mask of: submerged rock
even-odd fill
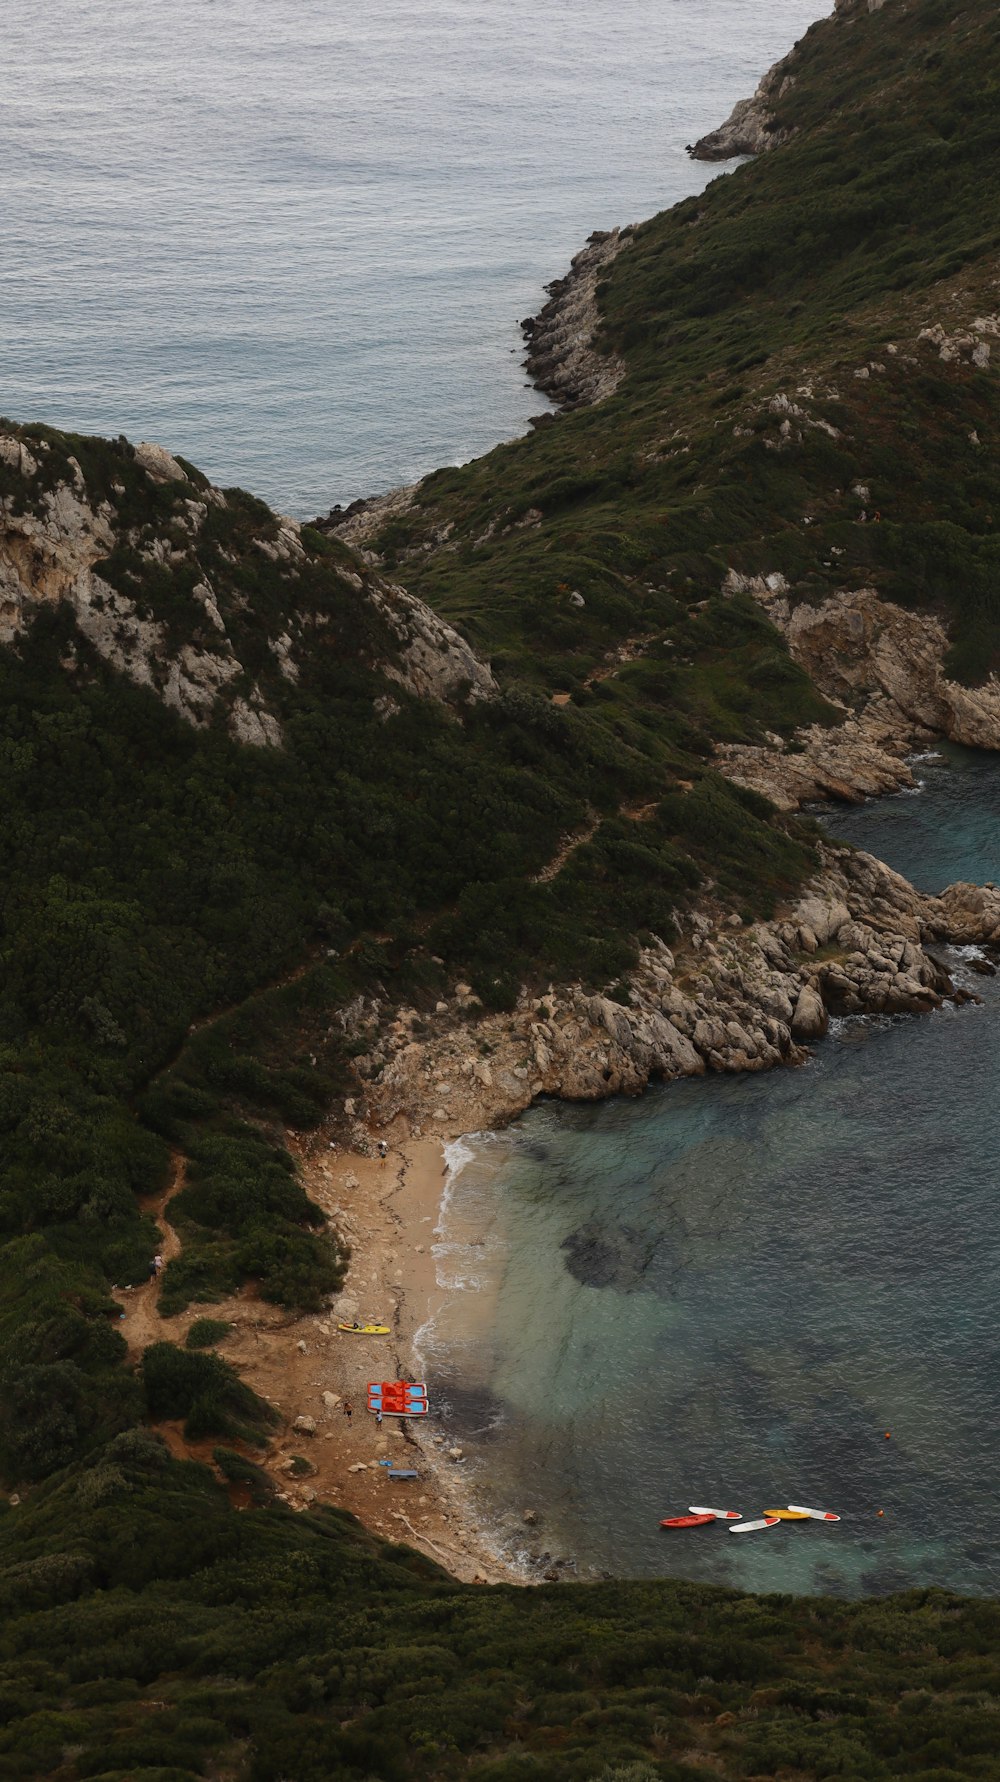
[[[569,1235],[560,1246],[567,1255],[568,1271],[584,1285],[600,1288],[612,1287],[621,1292],[636,1291],[647,1285],[645,1276],[653,1252],[648,1235],[627,1225],[609,1228],[603,1221],[593,1220]]]

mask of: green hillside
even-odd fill
[[[655,702],[688,712],[716,735],[747,736],[756,712],[742,688],[719,688],[676,611],[710,600],[701,624],[724,623],[715,600],[727,569],[785,575],[803,600],[868,582],[895,600],[941,609],[954,624],[953,669],[978,680],[1000,657],[995,367],[975,364],[976,318],[996,324],[999,229],[992,200],[1000,174],[1000,20],[989,6],[891,0],[877,13],[853,2],[805,35],[794,59],[794,83],[779,103],[779,126],[799,132],[785,147],[728,175],[641,227],[603,284],[606,349],[625,355],[629,374],[612,399],[423,483],[414,511],[396,520],[382,543],[411,584],[503,666],[592,701],[588,676],[621,636],[653,634],[642,661],[601,689],[627,717]],[[787,665],[774,653],[749,676],[782,718]],[[972,337],[946,362],[922,328]],[[450,525],[446,549],[414,549]],[[538,529],[516,527],[530,507],[543,516]],[[569,606],[569,590],[582,592],[587,607]]]
[[[336,1510],[291,1514],[254,1463],[271,1415],[215,1354],[160,1344],[131,1372],[108,1288],[146,1266],[155,1234],[138,1203],[183,1166],[183,1259],[169,1270],[165,1312],[253,1283],[272,1302],[314,1309],[342,1279],[346,1258],[297,1180],[283,1133],[312,1126],[352,1085],[352,1044],[331,1015],[359,994],[426,1010],[461,975],[492,1010],[551,980],[613,986],[649,932],[671,939],[676,912],[707,888],[743,915],[765,913],[811,869],[812,833],[712,771],[714,744],[790,733],[828,710],[752,599],[720,592],[727,570],[786,576],[795,600],[865,583],[948,619],[954,674],[974,681],[1000,662],[995,340],[1000,234],[1000,17],[985,1],[891,0],[877,12],[851,2],[802,40],[778,117],[790,140],[639,229],[602,287],[605,347],[625,358],[628,376],[611,399],[429,480],[378,540],[384,574],[311,527],[293,541],[276,516],[241,490],[215,494],[192,466],[152,478],[129,443],[86,440],[37,425],[0,424],[0,562],[9,586],[31,591],[29,620],[0,651],[3,971],[0,990],[0,1596],[0,1771],[18,1778],[312,1782],[413,1776],[691,1778],[987,1778],[997,1774],[998,1610],[933,1594],[864,1605],[760,1599],[669,1583],[499,1589],[457,1586],[411,1550],[381,1544]],[[390,575],[456,628],[495,676],[429,691],[411,670]],[[173,1461],[144,1424],[169,1416],[215,1446],[213,1467]],[[176,693],[185,662],[215,694],[193,716]],[[554,879],[537,877],[568,832],[590,833]],[[68,594],[66,539],[87,561]]]

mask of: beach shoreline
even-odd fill
[[[324,1343],[324,1372],[337,1405],[323,1403],[324,1421],[309,1455],[318,1468],[306,1487],[317,1494],[308,1503],[329,1502],[352,1512],[377,1535],[407,1541],[467,1582],[528,1584],[531,1577],[497,1552],[478,1519],[465,1474],[465,1455],[435,1413],[435,1380],[428,1378],[428,1418],[385,1419],[380,1429],[366,1407],[366,1381],[377,1378],[425,1378],[419,1338],[437,1316],[448,1291],[439,1286],[434,1248],[451,1169],[445,1153],[447,1138],[390,1133],[386,1160],[334,1146],[326,1134],[295,1142],[303,1184],[352,1248],[346,1281],[327,1318],[306,1318]],[[337,1322],[388,1323],[392,1334],[381,1338],[337,1332]],[[390,1459],[421,1474],[417,1480],[390,1483],[380,1461]],[[353,1406],[353,1415],[345,1420],[342,1407],[346,1398]],[[284,1355],[296,1349],[284,1339]]]

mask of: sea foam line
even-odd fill
[[[469,1164],[476,1161],[480,1149],[498,1137],[492,1131],[484,1131],[461,1135],[442,1146],[446,1172],[433,1237],[439,1241],[431,1244],[431,1252],[435,1260],[435,1277],[438,1290],[454,1292],[470,1285],[478,1289],[483,1283],[474,1277],[447,1280],[442,1265],[443,1257],[455,1255],[462,1247],[444,1242],[446,1225],[456,1182]],[[423,1367],[424,1346],[433,1341],[436,1321],[434,1313],[430,1313],[414,1334],[411,1344],[418,1366]]]

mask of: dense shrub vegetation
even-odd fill
[[[142,1278],[158,1238],[149,1208],[170,1184],[183,1253],[165,1270],[164,1314],[251,1284],[278,1304],[315,1309],[342,1278],[346,1256],[299,1184],[282,1135],[315,1124],[350,1083],[351,1042],[333,1015],[356,997],[426,1009],[461,975],[495,1008],[552,978],[581,977],[616,994],[644,933],[671,934],[675,910],[708,880],[741,912],[765,911],[810,868],[810,836],[711,771],[714,742],[789,732],[825,709],[751,598],[721,596],[725,570],[785,574],[797,599],[868,580],[898,599],[937,606],[953,624],[953,670],[973,678],[1000,660],[995,371],[916,340],[925,324],[956,330],[996,310],[1000,25],[986,1],[894,0],[871,15],[859,0],[805,36],[777,121],[796,133],[786,146],[641,228],[603,287],[606,339],[630,371],[613,400],[432,479],[381,541],[389,563],[491,658],[500,697],[456,710],[410,696],[384,676],[394,646],[362,597],[365,569],[316,530],[291,588],[254,540],[276,537],[275,516],[239,490],[205,519],[240,658],[280,709],[283,749],[238,748],[220,725],[197,731],[97,660],[60,606],[47,607],[18,652],[0,653],[0,917],[0,1468],[12,1500],[0,1502],[0,1770],[13,1778],[169,1782],[204,1776],[262,1782],[456,1776],[691,1781],[696,1777],[991,1778],[996,1772],[999,1610],[931,1594],[860,1604],[741,1597],[686,1585],[609,1584],[518,1590],[459,1587],[410,1550],[377,1542],[339,1511],[288,1512],[257,1463],[274,1420],[224,1360],[225,1321],[199,1317],[185,1345],[164,1339],[130,1368],[109,1286]],[[123,527],[176,532],[175,496],[138,470],[129,446],[23,428],[42,458],[37,498],[77,459],[92,495],[113,493]],[[184,643],[205,623],[191,576],[120,543],[101,571]],[[293,686],[278,675],[267,641],[304,596],[331,622]],[[206,1463],[175,1462],[149,1423],[183,1429]],[[567,833],[589,833],[554,879],[537,878]],[[0,460],[0,496],[18,498],[18,472]],[[809,417],[782,432],[784,393]]]
[[[206,1467],[171,1462],[155,1437],[133,1430],[111,1441],[92,1463],[42,1488],[17,1512],[1,1516],[0,1767],[10,1778],[127,1776],[130,1782],[185,1782],[196,1776],[248,1775],[256,1782],[356,1782],[473,1774],[490,1782],[526,1777],[594,1778],[642,1762],[634,1782],[693,1782],[704,1774],[788,1778],[988,1778],[995,1775],[995,1719],[1000,1677],[1000,1609],[931,1592],[856,1605],[778,1597],[754,1599],[688,1584],[615,1583],[530,1590],[458,1586],[411,1550],[374,1541],[335,1509],[297,1516],[268,1502],[267,1478],[236,1450],[219,1446],[212,1457],[245,1507],[238,1515]]]

